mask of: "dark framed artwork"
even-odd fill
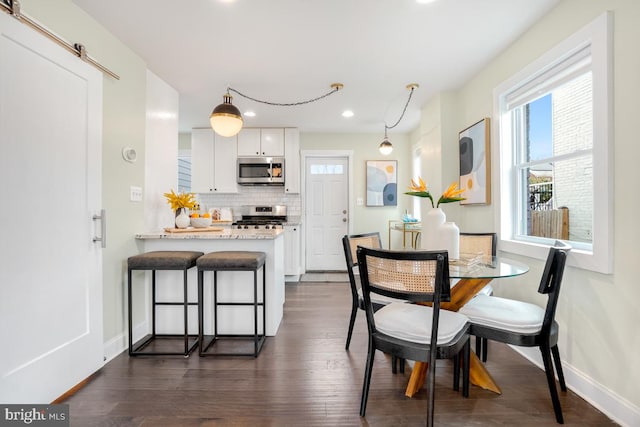
[[[397,160],[381,160],[379,161],[366,161],[366,184],[367,188],[366,203],[367,206],[397,206]]]
[[[462,195],[466,199],[460,202],[462,205],[479,204],[489,204],[491,200],[490,150],[490,118],[485,118],[461,131],[459,134],[459,149],[460,181],[459,186],[466,190]]]

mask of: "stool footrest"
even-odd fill
[[[189,356],[198,346],[199,342],[199,338],[197,334],[188,335],[188,341],[190,341],[185,352],[184,343],[185,336],[182,334],[157,334],[155,335],[147,335],[132,345],[129,351],[129,356],[150,355],[163,355],[168,356],[172,355]],[[142,349],[159,340],[172,340],[176,341],[175,346],[178,346],[178,340],[181,350],[179,351],[144,351]]]
[[[219,306],[264,306],[264,302],[256,302],[258,303],[250,302],[219,302],[215,303]]]
[[[265,335],[252,335],[230,334],[219,334],[215,336],[211,335],[204,335],[200,344],[199,356],[250,356],[257,357],[265,341],[266,337]],[[217,347],[214,345],[222,341],[243,341],[252,346],[254,350],[249,352],[216,351],[208,352],[211,349]]]
[[[184,302],[155,302],[154,304],[156,305],[169,306],[184,306]],[[197,306],[198,304],[198,302],[188,302],[187,305],[192,306]]]

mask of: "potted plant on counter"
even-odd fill
[[[190,217],[187,211],[189,209],[194,209],[197,203],[194,193],[186,193],[184,192],[176,194],[173,189],[168,193],[163,193],[175,214],[175,228],[187,228],[190,223]]]

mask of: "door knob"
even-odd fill
[[[343,222],[347,222],[347,219],[345,218],[343,218]]]
[[[345,210],[343,210],[343,214],[346,214],[348,212]]]

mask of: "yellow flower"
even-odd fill
[[[197,203],[195,199],[195,195],[192,193],[182,193],[176,194],[172,188],[170,193],[163,193],[172,209],[175,211],[180,208],[184,208],[193,209]]]
[[[411,183],[410,190],[416,192],[425,192],[427,191],[425,182],[423,181],[421,177],[418,177],[419,182],[418,186],[413,179],[411,179]]]
[[[447,203],[460,201],[466,199],[463,197],[457,197],[465,191],[465,189],[457,189],[458,184],[454,182],[447,189],[442,195],[438,201],[437,206],[442,203]]]
[[[421,177],[418,177],[418,185],[412,178],[411,182],[410,191],[403,194],[419,197],[424,197],[429,198],[433,207],[438,207],[442,203],[448,203],[460,201],[466,198],[458,196],[466,190],[464,189],[457,189],[458,184],[454,182],[448,188],[441,196],[435,206],[434,205],[433,197],[427,189],[426,183],[422,179]]]

